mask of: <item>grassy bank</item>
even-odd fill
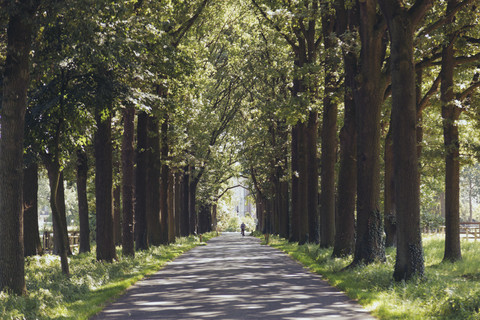
[[[96,261],[95,252],[73,256],[69,258],[71,277],[67,278],[61,273],[59,260],[58,256],[48,255],[32,257],[26,260],[26,279],[28,295],[23,297],[14,296],[3,292],[0,293],[0,319],[86,319],[101,310],[104,304],[123,293],[127,288],[140,279],[160,269],[169,261],[200,244],[198,237],[179,238],[176,243],[166,246],[153,247],[147,251],[137,252],[135,258],[122,257],[120,248],[118,251],[118,261],[111,263],[101,263]],[[203,235],[203,241],[213,238],[214,233]]]
[[[444,248],[444,242],[442,236],[426,236],[423,240],[426,270],[424,279],[398,283],[394,281],[392,277],[395,260],[395,249],[387,249],[387,262],[359,267],[346,271],[341,270],[350,263],[352,259],[331,259],[332,249],[321,249],[316,245],[304,245],[300,246],[272,236],[269,244],[282,250],[314,272],[321,274],[332,284],[348,294],[351,298],[356,299],[375,316],[381,319],[480,319],[480,242],[472,242],[462,241],[462,248],[463,260],[455,263],[442,263]]]

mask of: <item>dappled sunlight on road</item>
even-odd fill
[[[237,233],[227,233],[210,241],[206,246],[197,247],[170,263],[162,270],[145,281],[140,281],[121,298],[92,319],[104,319],[273,319],[277,320],[304,319],[365,319],[370,317],[366,311],[350,301],[340,292],[329,286],[318,276],[308,272],[297,263],[278,250],[260,245],[258,239],[251,237],[242,237]]]

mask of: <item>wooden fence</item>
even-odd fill
[[[51,252],[53,251],[54,243],[54,239],[53,232],[51,232],[45,231],[42,236],[42,243],[43,247],[46,252]],[[79,234],[78,230],[73,232],[68,232],[69,244],[71,249],[75,247],[79,246]]]
[[[460,225],[460,236],[462,239],[475,240],[475,242],[478,238],[480,241],[480,222],[461,222]],[[445,226],[441,226],[439,227],[434,229],[424,230],[425,233],[445,233]]]
[[[461,222],[460,225],[460,234],[462,238],[471,239],[475,240],[480,239],[480,222]]]

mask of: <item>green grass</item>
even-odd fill
[[[58,256],[48,255],[31,257],[26,259],[26,282],[28,295],[19,297],[0,291],[0,319],[87,319],[102,309],[105,304],[122,294],[131,285],[142,278],[159,270],[169,261],[194,247],[202,244],[197,237],[192,236],[187,238],[179,238],[175,244],[165,246],[153,247],[146,251],[136,253],[135,258],[121,256],[121,249],[117,247],[118,260],[112,263],[97,262],[95,258],[95,252],[73,256],[69,258],[71,276],[67,278],[61,273],[60,262]],[[214,236],[214,233],[204,234],[202,240],[206,241]]]
[[[318,245],[298,245],[276,237],[270,237],[270,245],[282,250],[311,270],[324,276],[330,283],[346,293],[350,297],[357,300],[375,316],[381,319],[480,319],[480,242],[472,242],[462,241],[462,261],[454,263],[442,263],[444,248],[444,241],[442,236],[425,236],[423,241],[426,270],[424,279],[417,279],[406,282],[394,282],[393,277],[393,271],[395,260],[395,249],[387,249],[387,263],[380,263],[343,270],[351,261],[351,257],[343,259],[331,259],[332,249],[320,249]]]

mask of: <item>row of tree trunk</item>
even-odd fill
[[[359,57],[348,50],[344,51],[345,80],[345,117],[340,136],[340,164],[338,188],[335,192],[336,117],[337,108],[333,98],[335,87],[334,65],[326,62],[323,108],[321,175],[321,193],[318,195],[317,151],[317,114],[311,110],[305,120],[298,122],[291,130],[291,225],[289,239],[301,243],[309,242],[318,243],[324,247],[334,246],[334,256],[354,255],[352,266],[385,259],[385,240],[382,234],[386,231],[388,244],[397,243],[397,257],[394,274],[395,279],[400,280],[423,274],[423,254],[421,245],[418,158],[417,149],[417,105],[415,81],[416,73],[413,61],[413,40],[415,28],[431,5],[431,1],[420,2],[410,11],[394,1],[380,1],[383,15],[379,14],[376,1],[366,0],[347,10],[344,1],[336,2],[336,16],[325,15],[322,22],[324,46],[327,51],[332,47],[330,34],[334,32],[341,36],[346,30],[358,30],[362,46]],[[384,220],[380,211],[380,122],[382,106],[390,83],[393,103],[391,129],[386,142],[386,191],[389,196],[386,200],[385,229]],[[295,64],[299,69],[316,63],[315,15],[301,22],[305,27],[295,40],[285,37],[295,53]],[[267,232],[280,233],[281,228],[276,225],[282,215],[275,204],[283,199],[284,195],[267,196],[257,191],[257,208],[259,215],[259,228]],[[301,76],[293,80],[293,97],[307,93],[315,100],[315,83],[307,82]],[[387,43],[387,31],[390,38],[391,68],[386,73],[383,67]],[[279,185],[272,176],[273,185]],[[313,0],[312,11],[317,9]]]

